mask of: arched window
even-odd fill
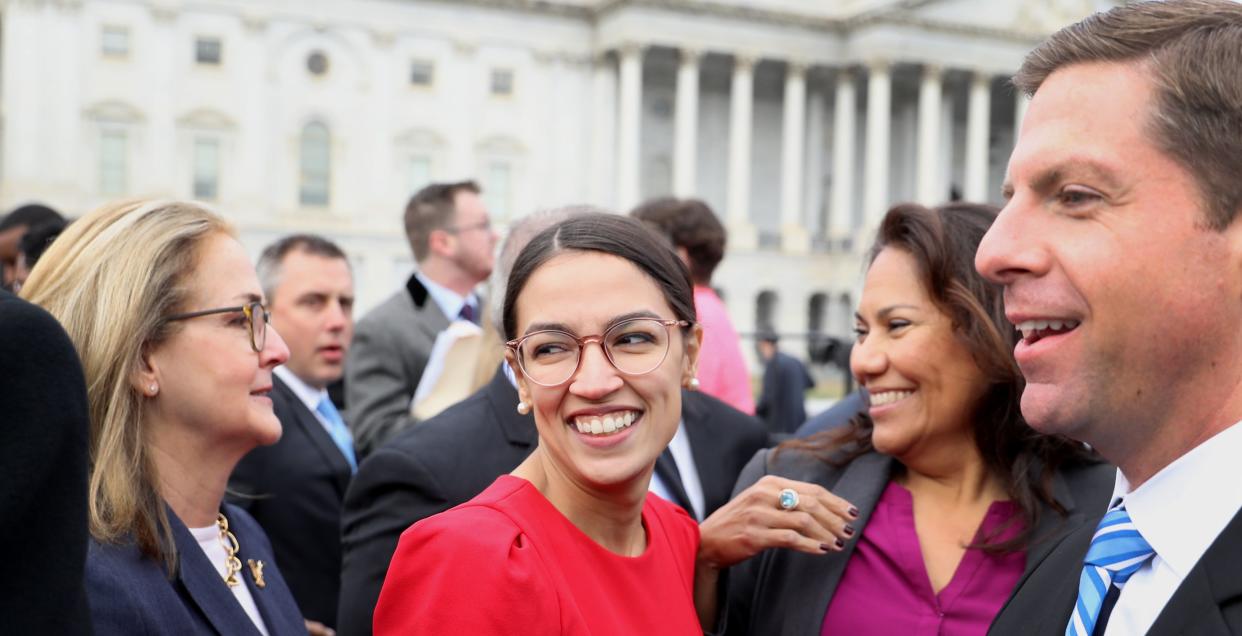
[[[851,295],[848,292],[840,294],[838,302],[837,313],[838,311],[837,326],[838,332],[844,334],[851,334],[855,325],[854,318],[855,309]]]
[[[327,126],[319,122],[310,122],[303,128],[300,141],[300,191],[299,200],[302,205],[311,206],[327,206],[330,199],[331,169],[331,138]]]
[[[808,331],[814,336],[822,335],[825,331],[825,320],[827,312],[828,300],[828,295],[822,292],[813,294],[810,298],[808,304]]]
[[[756,304],[755,327],[757,332],[768,331],[775,331],[776,326],[775,322],[775,318],[777,310],[778,298],[776,292],[771,290],[766,290],[759,293],[756,300]]]

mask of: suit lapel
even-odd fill
[[[256,636],[260,633],[192,535],[170,508],[166,508],[178,553],[177,575],[189,596],[219,634],[247,634]]]
[[[786,603],[787,616],[783,633],[812,634],[821,630],[825,612],[858,541],[849,541],[842,553],[834,555],[812,555],[784,550],[784,555],[788,557],[787,572],[782,575],[783,580],[798,582],[798,599]],[[894,462],[891,458],[871,452],[852,461],[834,484],[829,482],[827,473],[818,474],[813,481],[853,504],[860,512],[855,526],[860,533],[869,520],[884,489],[888,484]]]
[[[413,305],[414,314],[418,318],[415,322],[416,326],[428,337],[430,341],[434,342],[438,334],[449,326],[451,319],[445,315],[424,286],[415,275],[411,275],[407,283],[407,290]]]
[[[698,517],[686,490],[677,465],[669,448],[666,447],[657,458],[655,465],[655,472],[664,483],[671,496],[675,499],[674,503],[680,506],[693,517]]]
[[[691,451],[699,477],[704,497],[704,506],[709,510],[714,510],[729,500],[734,486],[731,480],[722,475],[721,450],[721,437],[712,434],[711,423],[708,419],[708,414],[696,394],[682,390],[682,417]],[[706,516],[707,511],[700,511]]]
[[[522,415],[516,412],[516,406],[519,399],[518,393],[506,376],[502,365],[498,369],[485,389],[485,394],[497,422],[500,426],[506,439],[511,444],[532,447],[537,443],[537,431],[532,414]]]
[[[1242,511],[1239,511],[1204,554],[1169,600],[1148,633],[1153,635],[1190,633],[1201,634],[1227,634],[1233,632],[1222,613],[1221,606],[1228,603],[1242,603],[1242,577],[1238,573],[1239,564],[1242,564]]]
[[[293,423],[310,441],[311,446],[315,448],[323,461],[332,467],[333,481],[342,499],[348,486],[351,469],[342,452],[323,425],[317,418],[285,383],[278,377],[273,375],[273,392],[281,394],[286,399],[293,417]]]

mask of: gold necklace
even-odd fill
[[[226,573],[224,579],[229,587],[237,586],[240,582],[237,576],[241,569],[241,561],[236,555],[241,548],[234,534],[229,530],[228,521],[222,513],[218,513],[217,523],[220,533],[220,541],[227,555],[226,560]]]

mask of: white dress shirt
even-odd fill
[[[302,402],[330,436],[332,435],[332,425],[318,410],[318,406],[321,401],[328,398],[328,392],[324,389],[316,389],[306,384],[285,366],[281,365],[274,369],[273,373],[287,385],[298,399]]]
[[[427,291],[432,299],[450,321],[458,320],[463,306],[468,302],[473,306],[475,318],[479,320],[479,299],[473,292],[464,297],[449,289],[431,280],[419,272],[415,272],[414,275]]]
[[[685,432],[684,421],[680,421],[676,432],[668,447],[676,464],[683,487],[694,510],[687,510],[698,522],[703,520],[705,501],[703,490],[688,438]],[[648,490],[675,504],[677,501],[668,485],[660,478],[659,474],[653,472]]]
[[[1125,585],[1108,620],[1104,636],[1127,636],[1146,633],[1191,570],[1242,506],[1242,425],[1236,424],[1211,438],[1170,464],[1133,491],[1124,475],[1118,470],[1113,500],[1122,499],[1135,526],[1156,552],[1155,556],[1136,572]]]

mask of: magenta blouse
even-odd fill
[[[983,635],[1021,577],[1025,566],[1025,552],[990,554],[974,549],[966,551],[948,585],[938,594],[934,593],[925,568],[915,528],[912,494],[897,482],[889,482],[857,543],[825,615],[821,634],[928,636]],[[1014,502],[998,501],[991,505],[976,536],[976,540],[989,534],[1020,511]],[[997,536],[1001,540],[1012,538],[1022,530],[1021,524],[1014,523]]]

